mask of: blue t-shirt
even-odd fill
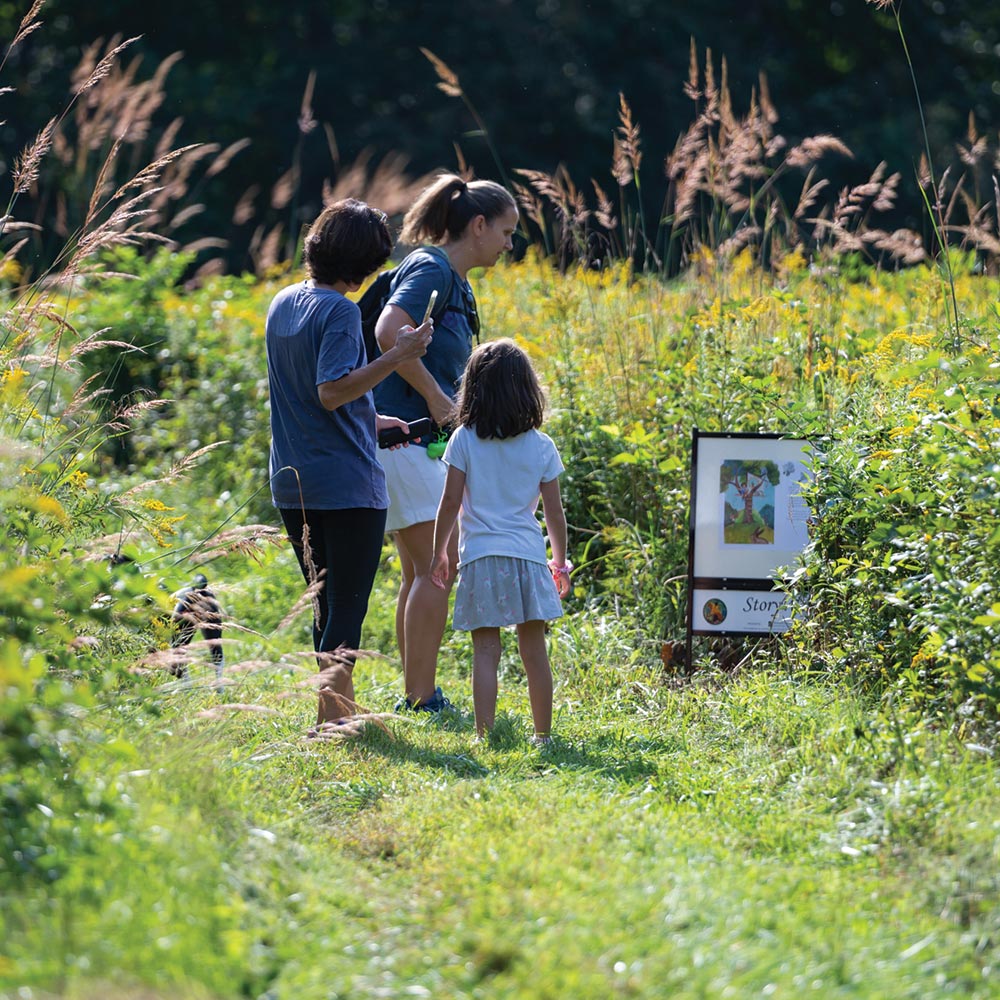
[[[286,287],[273,298],[266,318],[266,348],[270,398],[271,451],[269,468],[273,503],[278,507],[329,510],[352,508],[385,509],[388,505],[384,474],[376,456],[375,408],[371,392],[328,412],[320,402],[317,385],[338,380],[366,363],[359,308],[335,290],[316,287],[310,280]]]
[[[475,310],[475,302],[470,284],[453,271],[445,253],[439,249],[419,248],[409,254],[394,277],[388,304],[399,306],[419,324],[423,316],[432,290],[438,290],[439,304],[450,287],[446,307],[435,321],[433,336],[428,350],[420,360],[445,394],[454,400],[467,361],[473,347],[473,332],[469,317]],[[375,387],[375,401],[379,413],[400,417],[408,422],[430,415],[425,399],[395,371]],[[418,443],[425,448],[430,441],[426,439]]]

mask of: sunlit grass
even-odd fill
[[[179,688],[157,694],[101,723],[134,747],[123,759],[95,749],[83,763],[104,772],[120,803],[105,839],[92,830],[70,880],[52,885],[42,919],[40,892],[8,898],[4,910],[8,965],[0,967],[0,988],[65,982],[65,995],[86,997],[97,967],[114,980],[193,995],[319,995],[335,980],[338,994],[413,995],[599,996],[694,996],[773,991],[790,995],[988,996],[992,947],[980,943],[995,930],[996,880],[987,861],[995,849],[996,781],[991,761],[918,727],[907,734],[912,754],[905,756],[866,705],[833,686],[805,685],[770,671],[668,690],[645,668],[593,659],[560,678],[558,740],[544,751],[528,744],[523,686],[506,678],[507,699],[494,740],[477,744],[467,709],[442,720],[402,718],[347,744],[306,739],[307,714],[281,696],[286,685],[266,674],[246,677],[233,695],[280,711],[199,718],[219,695]],[[448,664],[444,680],[469,704]]]

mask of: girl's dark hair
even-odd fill
[[[487,180],[466,181],[454,174],[442,174],[429,186],[423,190],[404,218],[400,238],[403,243],[413,245],[424,243],[439,244],[447,238],[456,239],[461,236],[472,219],[481,214],[488,222],[517,207],[514,197],[500,184]]]
[[[334,203],[325,208],[312,225],[305,240],[304,257],[307,273],[316,282],[329,285],[342,281],[352,284],[361,282],[384,264],[389,257],[393,246],[392,236],[384,213],[356,199],[346,199]]]
[[[509,438],[541,426],[543,421],[545,400],[544,394],[526,353],[509,338],[482,344],[472,352],[465,369],[455,408],[455,422],[474,430],[479,438]]]

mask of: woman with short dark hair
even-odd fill
[[[388,499],[376,445],[378,430],[406,425],[399,417],[376,414],[372,389],[400,366],[422,357],[431,341],[432,324],[402,326],[392,347],[367,364],[358,306],[346,297],[387,260],[393,246],[385,214],[353,198],[330,204],[317,218],[306,237],[304,252],[308,278],[280,290],[269,306],[266,323],[266,346],[270,399],[271,449],[269,467],[272,499],[281,516],[307,584],[315,587],[313,639],[322,677],[317,724],[334,720],[354,710],[353,664],[381,551]]]

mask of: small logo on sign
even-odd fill
[[[727,608],[724,602],[714,598],[707,601],[703,608],[703,616],[706,622],[712,625],[719,625],[727,618]]]

